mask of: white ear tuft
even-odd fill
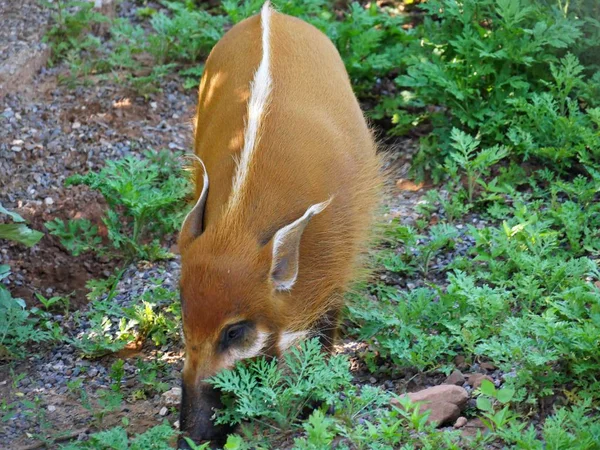
[[[273,239],[273,248],[271,270],[271,276],[276,289],[279,290],[290,290],[293,286],[296,280],[298,273],[300,242],[302,234],[304,230],[313,216],[322,212],[331,202],[333,197],[327,200],[327,201],[310,206],[300,218],[277,231]]]

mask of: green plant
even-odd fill
[[[43,233],[32,229],[27,226],[24,219],[18,214],[4,208],[0,202],[0,214],[7,215],[11,218],[14,223],[6,224],[0,224],[0,239],[4,239],[20,243],[30,247],[34,245],[43,237]]]
[[[111,385],[111,389],[116,392],[119,392],[121,389],[121,383],[125,375],[124,368],[124,360],[120,359],[111,364],[109,375],[113,382]]]
[[[150,159],[140,159],[130,156],[118,161],[108,161],[106,166],[98,172],[90,172],[85,175],[75,175],[67,179],[66,185],[84,184],[100,192],[106,200],[109,208],[103,221],[108,230],[108,238],[115,250],[127,258],[139,257],[153,260],[166,257],[168,253],[160,247],[158,238],[177,230],[186,211],[184,201],[189,189],[187,180],[178,174],[174,162],[162,167]]]
[[[169,389],[169,385],[166,383],[158,380],[158,376],[159,372],[164,372],[165,368],[166,368],[164,362],[158,361],[152,361],[146,362],[140,359],[137,360],[136,365],[138,372],[137,379],[142,385],[141,393],[145,399],[148,395],[153,395],[156,393],[161,394]]]
[[[418,171],[435,169],[435,176],[439,175],[438,162],[446,158],[450,150],[449,129],[456,126],[469,134],[479,133],[484,145],[503,143],[514,114],[512,101],[523,102],[533,94],[549,90],[564,100],[570,88],[576,87],[572,79],[578,75],[571,71],[569,81],[555,84],[552,75],[557,73],[556,64],[567,48],[582,42],[582,22],[571,15],[556,14],[552,6],[529,0],[467,0],[459,4],[451,0],[436,0],[420,4],[426,14],[418,33],[422,46],[413,48],[406,60],[407,70],[396,79],[397,87],[412,90],[413,96],[409,104],[415,107],[434,104],[440,107],[427,109],[425,113],[434,126],[433,134],[424,142],[415,162]]]
[[[486,379],[481,382],[480,393],[477,399],[477,408],[483,412],[484,418],[481,419],[485,426],[494,431],[505,428],[517,420],[518,416],[510,410],[509,403],[513,400],[515,393],[514,389],[508,388],[496,389],[493,383]],[[501,409],[495,406],[497,403]]]
[[[112,390],[101,390],[98,394],[95,402],[96,404],[91,411],[98,428],[101,428],[104,418],[109,414],[121,408],[123,400],[123,395],[119,392]]]
[[[346,358],[339,356],[333,356],[326,362],[317,339],[313,339],[302,343],[284,356],[284,362],[287,369],[285,373],[280,371],[276,361],[268,361],[261,359],[249,363],[247,367],[241,365],[236,371],[224,370],[209,380],[211,384],[222,391],[224,395],[223,401],[227,408],[221,411],[217,416],[217,423],[226,423],[237,424],[246,419],[261,417],[264,424],[277,429],[288,429],[296,422],[304,407],[313,402],[324,402],[330,405],[334,403],[339,389],[350,384]]]
[[[444,166],[451,178],[458,184],[460,183],[460,177],[459,170],[463,171],[466,177],[467,193],[467,200],[469,204],[473,204],[476,185],[481,183],[482,177],[489,175],[490,168],[508,155],[508,150],[504,147],[496,146],[480,150],[479,148],[480,140],[469,135],[453,127],[451,134],[452,141],[451,145],[455,151],[451,152],[445,162]]]
[[[29,342],[43,342],[51,340],[54,336],[48,331],[40,326],[40,320],[29,310],[27,310],[24,300],[17,298],[13,298],[9,291],[0,283],[0,359],[4,359],[24,356],[26,349],[24,345]],[[0,280],[9,274],[9,266],[0,266]]]
[[[142,433],[136,435],[130,438],[126,430],[121,427],[116,427],[109,430],[91,434],[89,440],[84,442],[75,442],[59,447],[63,450],[102,450],[106,449],[125,450],[168,450],[172,448],[170,444],[177,433],[171,426],[165,423],[161,425],[155,426]]]
[[[64,221],[56,217],[53,221],[46,222],[45,227],[49,230],[51,234],[58,237],[62,245],[71,253],[76,256],[88,251],[93,250],[100,251],[102,240],[98,233],[98,227],[92,224],[89,220],[85,219],[68,220]]]
[[[210,444],[211,443],[206,443],[199,445],[195,444],[190,438],[186,437],[184,438],[191,450],[204,450],[209,448]],[[227,448],[227,446],[224,447]]]
[[[55,64],[64,58],[75,49],[78,52],[89,47],[90,37],[86,34],[92,25],[108,22],[108,18],[94,10],[94,4],[90,2],[57,0],[53,2],[42,0],[43,4],[52,11],[52,17],[54,22],[44,37],[44,41],[49,43],[52,50],[51,63]]]
[[[150,337],[156,346],[161,346],[166,344],[168,336],[174,337],[179,333],[178,321],[170,319],[161,311],[157,312],[158,306],[145,300],[141,305],[136,305],[126,310],[126,314],[137,323],[138,339],[144,340]]]
[[[307,434],[307,438],[295,438],[295,448],[299,450],[316,450],[324,448],[330,448],[335,434],[333,429],[334,421],[333,419],[325,416],[321,410],[315,410],[310,416],[307,422],[302,425]]]
[[[90,329],[80,333],[77,337],[68,339],[68,342],[80,351],[82,355],[87,358],[97,358],[121,350],[129,343],[135,341],[135,322],[130,320],[128,321],[125,317],[121,317],[116,324],[109,317],[96,312],[90,319]]]
[[[69,309],[70,303],[68,296],[56,296],[48,298],[39,293],[35,293],[36,297],[42,304],[45,310],[48,311],[53,308],[57,306],[61,307],[65,315],[67,314]]]
[[[382,252],[380,255],[380,261],[387,270],[400,273],[414,274],[418,268],[423,275],[427,276],[432,257],[444,248],[452,248],[458,236],[457,229],[447,224],[440,224],[430,227],[428,236],[416,234],[416,231],[410,227],[399,226],[393,228],[394,231],[388,233],[389,236],[393,236],[402,246],[403,252]],[[420,240],[421,244],[417,245]]]
[[[184,85],[183,85],[185,89],[196,89],[198,86],[202,75],[204,71],[204,64],[200,64],[195,66],[191,67],[179,72],[179,76],[180,75],[185,77],[184,81]]]

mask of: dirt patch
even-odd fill
[[[60,243],[58,238],[49,234],[43,224],[56,218],[63,220],[78,218],[85,218],[98,226],[100,235],[107,235],[101,218],[104,213],[105,205],[101,196],[83,187],[74,187],[69,194],[50,206],[42,202],[29,203],[16,209],[30,224],[32,228],[45,232],[44,236],[36,246],[28,248],[18,244],[9,244],[3,251],[3,261],[11,267],[13,274],[10,280],[13,295],[24,299],[29,306],[41,306],[34,293],[39,292],[46,296],[69,296],[72,309],[76,309],[88,302],[85,296],[87,290],[85,286],[89,279],[107,277],[120,262],[116,260],[110,260],[91,252],[76,256],[71,255]]]
[[[89,125],[98,126],[106,130],[112,130],[123,136],[133,139],[141,138],[143,131],[140,127],[132,127],[131,124],[141,121],[156,123],[160,121],[159,115],[154,112],[152,106],[149,109],[148,105],[135,100],[135,93],[125,90],[113,92],[112,103],[102,102],[95,100],[85,100],[63,112],[60,117],[64,132],[70,132],[74,129],[78,129],[83,125]]]

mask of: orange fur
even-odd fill
[[[232,182],[243,145],[251,83],[262,56],[260,16],[251,17],[232,28],[215,47],[208,58],[200,86],[195,133],[195,153],[204,161],[210,182],[204,213],[204,231],[198,238],[187,226],[182,229],[179,244],[182,257],[181,288],[184,324],[188,354],[184,376],[191,384],[223,368],[218,355],[210,351],[222,328],[234,318],[249,320],[274,337],[285,331],[307,330],[326,313],[341,306],[342,294],[356,275],[378,201],[381,182],[376,146],[353,92],[341,58],[330,40],[314,27],[298,19],[272,11],[270,41],[272,89],[253,158],[237,202],[231,208]],[[288,292],[275,291],[270,278],[274,234],[281,228],[302,216],[308,207],[332,198],[333,202],[325,210],[311,219],[301,238],[298,279]],[[202,173],[197,176],[197,198],[202,188]]]

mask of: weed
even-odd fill
[[[42,3],[52,11],[54,23],[46,34],[44,40],[50,44],[52,50],[51,63],[55,64],[74,51],[79,52],[89,46],[90,36],[85,35],[93,24],[98,24],[107,22],[108,18],[95,11],[93,3],[82,1],[72,1],[58,0],[54,2],[42,0]]]
[[[311,402],[319,401],[331,405],[335,402],[338,390],[343,386],[347,386],[350,380],[347,368],[347,361],[341,356],[333,356],[325,365],[325,356],[321,352],[318,340],[314,339],[301,344],[300,349],[293,349],[283,358],[289,373],[283,373],[279,371],[276,361],[269,362],[263,359],[252,362],[246,367],[241,367],[236,371],[224,370],[208,381],[227,395],[223,402],[229,407],[217,416],[217,423],[241,423],[244,419],[262,417],[274,429],[287,430],[296,422],[304,407]]]
[[[121,383],[125,375],[124,368],[124,360],[119,359],[112,364],[110,368],[109,376],[113,382],[110,387],[113,391],[118,392],[121,390]]]
[[[25,344],[29,342],[44,342],[53,339],[53,334],[38,325],[40,324],[39,320],[33,313],[36,310],[27,310],[24,300],[12,297],[9,291],[0,283],[0,359],[24,356],[27,349]],[[8,276],[8,266],[0,266],[0,271],[4,270],[0,276]]]
[[[494,431],[504,429],[516,421],[517,415],[509,409],[509,404],[513,399],[515,394],[515,390],[510,388],[496,389],[493,383],[486,379],[481,382],[480,393],[477,399],[477,408],[483,412],[484,418],[481,419],[485,426]],[[501,409],[497,408],[494,403],[499,404]]]
[[[152,361],[146,362],[140,359],[135,363],[138,370],[138,376],[137,374],[138,381],[143,385],[142,391],[144,398],[151,395],[160,394],[168,390],[170,386],[167,384],[158,380],[158,376],[159,372],[162,372],[166,369],[165,364],[160,361]]]
[[[49,311],[58,307],[62,308],[64,314],[67,316],[70,304],[69,296],[56,296],[48,298],[39,293],[35,293],[36,297],[42,304],[45,310]]]
[[[32,229],[27,226],[24,219],[18,214],[12,211],[6,210],[0,203],[0,214],[7,215],[11,218],[14,223],[6,224],[0,224],[0,239],[3,239],[20,243],[30,247],[36,244],[44,235],[38,231]]]
[[[77,256],[85,252],[99,248],[102,240],[98,233],[98,227],[86,219],[69,220],[64,221],[56,217],[54,220],[46,223],[45,227],[49,230],[51,234],[58,237],[62,245],[71,253],[75,256]]]
[[[116,427],[109,430],[91,434],[89,440],[85,442],[74,442],[60,448],[63,450],[96,450],[107,449],[132,450],[167,450],[172,448],[170,444],[172,440],[176,435],[176,431],[167,423],[150,428],[145,432],[137,435],[130,438],[124,428],[120,427]]]
[[[158,238],[176,231],[186,211],[184,199],[188,194],[188,184],[185,178],[177,174],[176,165],[172,163],[163,167],[151,159],[140,159],[130,156],[121,160],[108,162],[102,170],[84,175],[75,175],[67,179],[67,185],[85,184],[101,193],[105,199],[109,208],[103,219],[108,231],[108,238],[114,250],[99,247],[97,238],[93,236],[97,230],[81,219],[72,220],[66,225],[60,225],[58,220],[49,226],[59,237],[64,246],[77,252],[94,248],[102,253],[122,255],[127,258],[144,258],[152,260],[168,257],[168,253],[159,246]],[[63,232],[67,230],[86,230],[82,238],[80,233]]]

